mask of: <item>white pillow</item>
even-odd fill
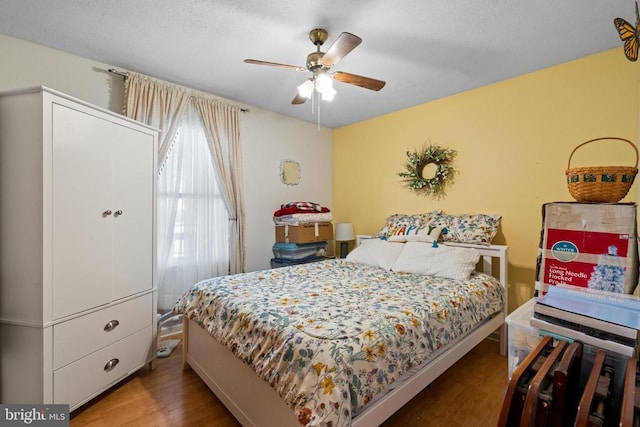
[[[346,258],[349,261],[379,267],[390,270],[403,248],[404,244],[391,242],[379,239],[364,239],[361,244],[348,254]]]
[[[442,245],[435,247],[431,244],[419,242],[407,242],[392,267],[392,271],[430,275],[460,280],[468,280],[471,274],[479,260],[480,256],[478,251],[471,248],[449,247]]]
[[[412,241],[429,242],[437,241],[440,236],[442,228],[429,225],[425,225],[421,227],[410,226],[398,228],[393,230],[388,238],[388,241],[399,242],[408,242]]]

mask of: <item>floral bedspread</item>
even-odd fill
[[[403,273],[396,273],[339,259],[215,278],[195,284],[177,303],[173,310],[195,321],[252,368],[278,392],[295,413],[301,425],[316,426],[349,426],[352,418],[369,402],[408,370],[424,362],[434,352],[502,308],[503,291],[497,279],[475,272],[467,282]]]

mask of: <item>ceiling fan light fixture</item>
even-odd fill
[[[323,102],[324,101],[329,101],[333,100],[337,92],[336,90],[331,87],[328,88],[321,92]]]
[[[316,78],[316,87],[318,91],[319,92],[323,94],[326,92],[335,91],[333,88],[332,83],[332,78],[325,73],[318,73],[317,77]]]
[[[314,84],[312,80],[306,80],[305,82],[297,87],[299,95],[306,98],[311,98],[312,93],[314,89]]]

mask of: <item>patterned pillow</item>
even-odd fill
[[[426,224],[418,227],[411,227],[413,226],[397,228],[393,230],[387,240],[391,242],[410,242],[414,241],[425,242],[430,242],[437,241],[442,231],[440,227],[437,227],[430,224]]]
[[[398,230],[404,227],[416,227],[418,228],[429,223],[432,219],[441,213],[441,211],[433,211],[424,213],[411,215],[401,214],[395,214],[390,216],[386,219],[386,223],[376,235],[376,237],[387,240],[394,230]]]
[[[431,225],[442,228],[441,241],[447,242],[470,243],[486,245],[490,244],[497,233],[501,217],[500,215],[472,214],[453,215],[445,214],[440,214],[431,221]]]

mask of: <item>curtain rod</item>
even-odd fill
[[[123,72],[113,68],[109,68],[108,71],[109,72],[118,75],[122,77],[127,78],[129,74],[127,72]]]
[[[120,76],[126,79],[129,75],[129,73],[121,71],[118,70],[113,68],[109,68],[108,71],[109,72]],[[250,109],[246,108],[240,108],[240,111],[243,112],[250,112]]]

